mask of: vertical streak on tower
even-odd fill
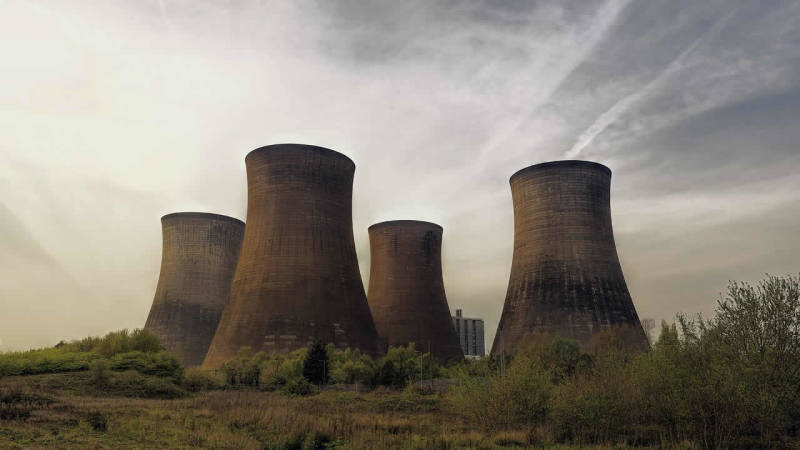
[[[626,284],[618,258],[613,234],[610,210],[610,189],[611,171],[601,164],[585,161],[556,161],[530,166],[519,171],[510,178],[514,210],[514,252],[507,294],[492,353],[514,354],[524,335],[530,332],[543,332],[576,340],[582,345],[587,344],[592,334],[617,327],[628,327],[627,337],[635,347],[644,348],[647,342]]]
[[[297,144],[281,144],[259,148],[249,153],[245,159],[248,179],[248,220],[240,258],[232,285],[230,298],[204,364],[213,368],[234,356],[239,349],[246,346],[256,351],[286,352],[306,346],[313,341],[331,342],[340,348],[357,348],[374,355],[380,353],[379,342],[367,302],[358,266],[352,226],[352,189],[355,164],[346,156],[326,148]]]
[[[441,260],[442,227],[432,223],[408,220],[381,222],[369,227],[371,262],[368,301],[380,338],[390,346],[404,346],[414,342],[418,351],[429,352],[442,361],[461,359],[463,355],[458,337],[453,326],[443,284]]]
[[[194,366],[202,363],[215,332],[227,300],[244,233],[244,223],[234,218],[215,214],[186,212],[166,215],[161,218],[163,242],[161,269],[154,300],[144,328],[155,334],[166,349],[176,354],[185,366]]]

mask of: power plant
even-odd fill
[[[384,343],[389,346],[405,346],[413,342],[419,351],[428,352],[441,361],[463,359],[463,354],[456,331],[452,323],[443,283],[441,260],[442,228],[434,223],[410,220],[398,220],[375,224],[369,227],[371,257],[370,280],[367,298],[378,333]]]
[[[352,220],[352,193],[355,164],[347,156],[326,148],[299,144],[279,144],[254,149],[245,158],[248,186],[247,224],[229,217],[206,213],[175,213],[162,217],[163,247],[161,270],[156,294],[145,326],[187,366],[218,367],[246,346],[255,351],[286,353],[318,342],[334,344],[336,348],[354,348],[376,357],[388,346],[405,346],[410,343],[444,362],[463,358],[467,347],[471,354],[482,354],[483,320],[450,316],[442,275],[441,251],[443,228],[433,223],[413,220],[386,221],[369,226],[371,258],[369,296],[365,295],[355,249]],[[514,250],[507,294],[491,354],[513,355],[528,334],[539,332],[576,340],[585,349],[596,333],[619,329],[633,348],[647,349],[647,341],[624,278],[614,242],[610,206],[611,171],[604,165],[587,161],[554,161],[526,167],[510,177],[514,214]]]
[[[586,161],[556,161],[526,167],[510,177],[514,213],[514,247],[511,271],[504,307],[491,354],[514,354],[527,332],[541,332],[577,340],[583,347],[595,333],[616,328],[628,328],[626,335],[633,346],[646,349],[647,341],[626,284],[615,247],[610,210],[610,191],[611,171],[604,165]]]
[[[358,266],[352,226],[352,190],[355,164],[346,156],[326,148],[296,144],[281,144],[257,148],[245,157],[248,185],[247,224],[239,260],[231,286],[230,297],[203,365],[214,368],[234,356],[240,348],[247,346],[256,351],[285,352],[308,346],[313,341],[332,343],[339,348],[357,348],[371,355],[380,355],[381,348],[369,308]]]
[[[234,218],[210,213],[182,212],[163,216],[161,220],[163,245],[161,267],[155,296],[144,328],[155,334],[166,349],[174,353],[185,366],[199,366],[203,361],[226,303],[242,243],[245,227],[244,223]]]

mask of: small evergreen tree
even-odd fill
[[[310,348],[303,365],[303,369],[302,374],[305,379],[311,383],[317,385],[321,385],[327,383],[329,364],[327,352],[323,344],[319,341],[315,341]]]

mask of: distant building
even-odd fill
[[[485,355],[484,334],[484,320],[476,318],[466,318],[462,317],[462,310],[457,308],[455,317],[452,316],[453,324],[459,337],[459,339],[464,355],[468,357],[481,357]]]

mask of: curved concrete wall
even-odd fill
[[[646,339],[624,278],[615,247],[610,210],[610,189],[611,171],[601,164],[584,161],[557,161],[527,167],[514,174],[510,180],[514,211],[514,250],[510,279],[502,315],[491,353],[514,354],[525,334],[531,332],[543,332],[576,340],[582,345],[587,344],[594,333],[618,327],[627,327],[631,343],[640,347],[647,346]]]
[[[176,354],[185,366],[194,366],[202,363],[215,332],[227,300],[244,233],[244,223],[231,217],[206,213],[175,213],[161,217],[163,244],[160,274],[155,295],[145,328],[157,336],[166,349]]]
[[[355,164],[346,156],[326,148],[297,144],[281,144],[259,148],[247,154],[248,203],[247,224],[240,258],[232,285],[230,298],[204,364],[213,368],[234,356],[241,347],[248,346],[257,351],[286,352],[309,345],[312,341],[332,342],[338,347],[358,348],[372,355],[380,354],[380,346],[367,302],[358,266],[352,227],[352,189]]]
[[[418,350],[431,353],[440,360],[445,361],[464,358],[452,320],[445,293],[442,275],[441,257],[442,227],[432,223],[416,221],[390,221],[372,225],[369,229],[371,256],[370,281],[367,297],[379,336],[388,346],[405,346],[413,342]]]

